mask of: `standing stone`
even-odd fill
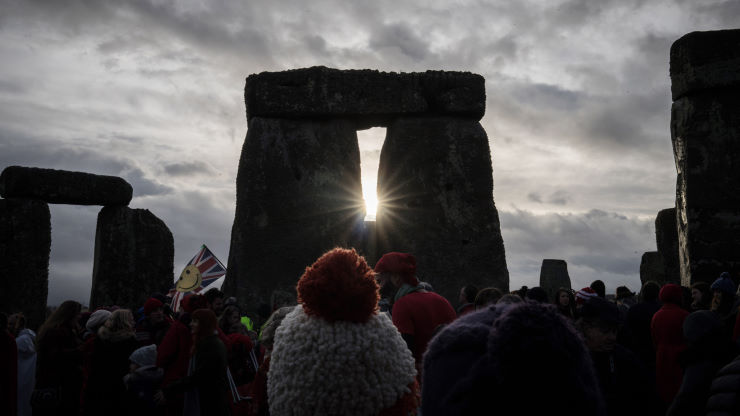
[[[462,284],[471,284],[481,287],[494,286],[506,292],[509,288],[509,278],[498,214],[492,196],[493,185],[490,153],[487,136],[481,125],[475,120],[452,117],[419,118],[400,118],[390,124],[380,157],[377,191],[379,202],[376,222],[379,254],[392,251],[410,252],[417,257],[417,275],[422,280],[429,281],[438,293],[454,301]]]
[[[10,313],[22,311],[27,318],[29,328],[35,329],[44,322],[48,290],[48,267],[51,244],[50,210],[47,204],[41,201],[16,199],[0,199],[0,256],[4,263],[0,272],[0,311]]]
[[[7,198],[39,199],[48,203],[84,205],[128,205],[132,198],[133,189],[131,185],[120,177],[99,175],[81,172],[15,166],[11,166],[4,169],[0,177],[0,196]]]
[[[680,273],[678,235],[676,216],[676,208],[670,208],[659,211],[655,221],[656,239],[657,247],[665,267],[665,272],[664,272],[666,283],[681,284]]]
[[[663,262],[663,258],[659,252],[655,251],[646,252],[642,255],[640,267],[640,275],[641,285],[648,281],[654,281],[662,286],[666,282],[665,271],[665,266]]]
[[[108,206],[102,208],[98,216],[95,241],[92,289],[90,300],[90,308],[112,305],[135,309],[141,306],[152,293],[165,293],[173,284],[174,243],[172,234],[165,223],[148,210]]]
[[[539,285],[541,287],[547,292],[548,297],[548,301],[553,301],[556,292],[561,288],[571,289],[571,283],[567,268],[567,264],[566,261],[558,259],[544,259],[542,262]]]
[[[307,266],[311,265],[324,252],[336,246],[362,247],[358,237],[365,233],[363,220],[365,213],[361,184],[360,157],[355,124],[341,120],[320,121],[275,119],[255,117],[250,120],[248,132],[242,151],[237,179],[237,202],[224,291],[235,296],[252,311],[262,303],[267,303],[274,291],[279,290],[295,294],[295,285]]]
[[[674,43],[671,49],[671,75],[674,101],[671,116],[671,133],[678,176],[676,205],[678,222],[679,256],[682,285],[688,285],[696,281],[714,281],[724,270],[736,275],[740,272],[740,103],[737,99],[740,93],[740,52],[740,30],[690,33]]]

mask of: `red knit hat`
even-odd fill
[[[376,263],[374,271],[377,273],[394,273],[403,276],[405,283],[415,286],[418,285],[418,281],[415,276],[416,272],[416,260],[414,256],[408,253],[390,252],[382,256],[380,260]]]
[[[163,307],[163,303],[159,300],[155,298],[150,298],[145,302],[144,307],[144,315],[148,315],[153,311],[158,308]]]
[[[307,315],[318,316],[330,322],[338,321],[365,322],[376,312],[379,297],[378,288],[373,272],[364,259],[353,249],[335,248],[321,256],[314,264],[307,268],[297,284],[298,301],[303,305],[303,309]]]
[[[595,290],[590,287],[586,287],[576,292],[575,298],[578,305],[582,305],[589,299],[597,296]]]

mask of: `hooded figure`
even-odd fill
[[[683,336],[683,323],[689,313],[680,306],[683,298],[683,292],[680,286],[673,284],[666,284],[660,289],[659,298],[663,305],[655,314],[651,322],[651,332],[656,351],[656,384],[659,395],[666,405],[670,405],[681,385],[683,374],[679,361],[680,354],[687,348]]]
[[[483,414],[482,409],[487,409],[493,414],[539,415],[557,413],[592,415],[603,415],[605,410],[597,379],[587,350],[582,339],[568,319],[552,305],[526,301],[521,303],[493,305],[460,318],[441,331],[431,342],[424,358],[422,412],[424,416],[447,415],[472,415]]]
[[[378,288],[373,271],[355,250],[336,248],[322,255],[312,266],[307,268],[297,285],[299,305],[286,316],[276,331],[267,382],[270,415],[406,415],[414,412],[418,405],[414,360],[405,343],[387,315],[378,313]]]

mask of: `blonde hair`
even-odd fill
[[[111,314],[105,322],[103,326],[110,332],[129,331],[133,331],[133,316],[131,311],[127,309],[118,309]]]

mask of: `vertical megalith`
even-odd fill
[[[121,206],[108,206],[102,208],[98,215],[95,242],[92,289],[90,300],[90,308],[108,305],[116,305],[129,308],[139,308],[152,293],[164,293],[170,288],[174,280],[173,270],[174,244],[172,234],[165,223],[148,210],[142,209],[133,209]]]
[[[240,159],[237,180],[237,202],[224,290],[228,293],[237,295],[242,303],[252,310],[266,302],[274,291],[279,290],[295,294],[295,285],[304,270],[324,252],[336,246],[361,246],[360,236],[365,233],[363,221],[365,213],[362,194],[359,147],[354,123],[341,119],[317,121],[254,117],[249,122],[249,127]]]
[[[539,286],[545,290],[548,296],[548,301],[553,301],[555,293],[561,288],[571,289],[571,283],[567,268],[567,264],[566,261],[558,259],[543,259],[541,267]]]
[[[740,87],[740,30],[694,32],[686,35],[672,44],[670,67],[674,103],[671,112],[671,134],[678,177],[676,207],[681,283],[687,285],[699,280],[712,282],[723,270],[736,274],[740,273],[740,103],[737,99]]]
[[[0,311],[8,313],[23,312],[27,318],[29,328],[35,329],[44,321],[48,287],[48,267],[51,243],[50,211],[46,203],[36,200],[10,199],[0,199],[0,256],[4,263],[0,270]]]
[[[640,275],[641,285],[648,281],[654,281],[658,283],[662,286],[666,282],[665,269],[663,258],[659,252],[655,251],[643,253],[640,266]]]
[[[678,236],[678,233],[675,208],[670,208],[659,211],[655,221],[656,241],[658,252],[662,258],[665,269],[664,275],[666,283],[681,284],[680,274]]]
[[[491,157],[487,136],[481,125],[474,119],[440,117],[410,117],[398,118],[387,126],[387,136],[381,151],[377,187],[379,204],[376,221],[378,252],[401,251],[413,253],[417,258],[417,272],[420,279],[430,281],[437,292],[450,299],[456,299],[461,284],[473,284],[479,287],[493,286],[505,291],[510,287],[498,214],[493,199],[493,186]]]

